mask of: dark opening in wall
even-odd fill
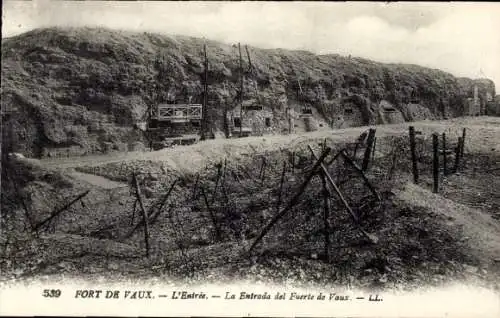
[[[312,114],[312,109],[307,107],[303,107],[305,108],[302,108],[302,114]]]
[[[345,114],[352,114],[353,113],[353,109],[351,108],[346,108],[344,111]]]
[[[388,106],[387,105],[383,107],[384,112],[395,112],[398,111],[394,108],[390,106]]]
[[[241,119],[239,118],[234,118],[234,126],[237,127],[241,127]]]
[[[262,105],[246,105],[248,106],[243,106],[244,110],[249,111],[253,110],[258,111],[262,111],[263,109]]]
[[[271,127],[271,118],[267,117],[265,119],[265,123],[266,127]]]

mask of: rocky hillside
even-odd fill
[[[2,40],[2,109],[11,112],[4,120],[3,133],[11,142],[3,145],[13,151],[36,157],[51,155],[82,154],[133,149],[144,136],[133,125],[144,120],[147,106],[173,97],[180,102],[202,102],[203,55],[202,51],[204,40],[180,36],[169,36],[147,33],[134,33],[95,28],[50,28],[36,30],[14,37]],[[317,119],[336,127],[340,121],[345,127],[379,123],[381,111],[388,107],[400,113],[402,120],[408,121],[427,118],[457,117],[464,114],[467,107],[467,98],[472,97],[474,83],[478,86],[481,103],[486,103],[487,95],[496,96],[493,82],[486,79],[476,80],[457,78],[443,71],[411,65],[377,63],[369,60],[335,55],[316,55],[309,52],[277,49],[267,50],[249,47],[250,63],[243,45],[242,47],[245,82],[243,96],[246,101],[259,103],[273,114],[271,132],[279,133],[286,127],[285,108],[290,107],[299,113],[304,102],[312,105]],[[214,129],[222,130],[223,105],[235,106],[238,97],[239,63],[237,46],[206,40],[209,62],[209,115]],[[299,82],[303,92],[302,98],[298,96]]]

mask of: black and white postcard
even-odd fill
[[[500,4],[492,2],[402,2],[60,1],[6,1],[2,3],[1,115],[0,311],[0,315],[358,317],[500,317],[500,94]]]

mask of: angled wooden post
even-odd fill
[[[68,209],[72,205],[87,195],[90,191],[91,190],[88,190],[83,193],[79,195],[74,199],[62,207],[58,209],[53,211],[49,217],[34,227],[34,230],[37,231],[44,225],[51,221],[51,220],[64,211]]]
[[[333,180],[331,176],[323,163],[320,164],[321,169],[327,181],[336,193],[342,203],[354,221],[354,223],[365,237],[374,244],[378,242],[378,238],[373,235],[371,235],[362,229],[359,224],[359,218],[357,214],[351,208],[338,187]],[[309,150],[310,150],[314,157],[318,158],[317,157],[314,152],[310,145],[308,145]],[[336,155],[339,155],[343,152],[338,152],[340,153]]]
[[[373,166],[373,163],[375,159],[376,144],[377,138],[375,137],[373,141],[373,145],[372,150],[371,159],[370,166]]]
[[[320,167],[327,180],[330,185],[334,190],[336,192],[342,203],[344,205],[355,222],[357,223],[359,222],[359,218],[358,217],[354,212],[349,205],[338,187],[333,180],[331,176],[328,172],[325,166],[321,163]],[[312,154],[316,159],[317,157],[313,150],[309,145],[308,147]]]
[[[327,157],[331,150],[330,148],[326,148],[311,170],[311,171],[304,181],[295,195],[283,210],[276,215],[263,229],[259,235],[251,246],[248,252],[251,252],[254,248],[262,239],[280,218],[286,214],[291,208],[297,204],[300,197],[313,177],[324,160]]]
[[[378,201],[382,201],[380,195],[368,179],[365,174],[362,170],[347,154],[345,150],[341,150],[341,153],[345,160],[360,174],[363,179],[365,183],[373,194],[374,194]]]
[[[135,172],[133,175],[133,182],[136,190],[136,194],[141,210],[143,218],[144,226],[144,236],[146,248],[146,255],[148,258],[150,254],[149,235],[149,226],[148,217],[145,210],[144,206],[140,189],[137,178]]]
[[[353,151],[353,155],[352,156],[355,161],[357,153],[357,152],[359,144],[359,142],[356,142],[355,147]]]

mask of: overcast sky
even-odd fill
[[[26,1],[3,0],[2,37],[15,35],[38,27],[57,26],[103,26],[111,28],[144,31],[149,31],[205,37],[232,43],[239,42],[265,48],[305,49],[317,53],[336,53],[363,57],[384,62],[399,62],[412,63],[444,70],[458,76],[465,76],[474,78],[487,77],[495,81],[498,93],[500,89],[500,3],[395,3],[367,2],[363,3],[305,2],[170,2]]]

